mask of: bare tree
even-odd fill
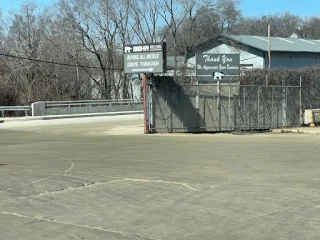
[[[193,46],[198,40],[196,36],[194,39],[194,34],[196,30],[197,24],[197,19],[200,13],[203,12],[210,11],[215,5],[217,1],[209,1],[211,0],[201,2],[194,0],[189,1],[183,0],[173,1],[175,0],[170,0],[168,1],[164,1],[160,7],[159,13],[162,18],[166,23],[163,34],[172,47],[168,49],[174,57],[174,75],[176,78],[178,63],[178,57],[182,54],[186,54]]]
[[[190,1],[183,0],[177,1],[171,1],[166,1],[161,5],[159,13],[165,22],[166,23],[163,29],[162,33],[169,44],[169,52],[174,58],[174,67],[175,65],[174,75],[176,78],[178,66],[178,57],[183,57],[185,67],[190,53],[194,51],[198,45],[222,33],[231,32],[233,27],[238,20],[238,18],[242,13],[237,9],[239,1],[235,0],[214,0],[198,1],[194,0]],[[181,73],[181,66],[179,70]]]
[[[235,29],[235,33],[238,34],[251,35],[266,36],[267,34],[268,25],[271,24],[271,36],[280,37],[289,37],[293,34],[297,32],[297,30],[301,24],[301,18],[297,16],[293,15],[288,12],[284,12],[286,13],[264,16],[257,18],[258,17],[246,18],[242,18],[239,23]]]
[[[216,9],[218,20],[219,21],[216,21],[220,31],[225,34],[231,34],[235,32],[236,31],[236,27],[242,15],[240,10],[238,9],[239,5],[242,2],[239,0],[219,0]]]
[[[297,30],[301,24],[301,18],[292,14],[288,12],[284,12],[286,13],[279,15],[275,15],[279,18],[278,19],[274,24],[274,26],[277,30],[277,31],[276,35],[280,37],[289,37],[293,34],[296,33]]]
[[[8,49],[8,53],[18,56],[22,56],[26,59],[36,59],[40,60],[42,58],[44,49],[42,46],[44,41],[43,36],[47,22],[47,15],[46,11],[40,11],[35,4],[31,4],[22,6],[20,12],[15,13],[13,17],[12,23],[9,28],[8,36],[6,39],[6,48]],[[40,98],[43,92],[39,91],[44,88],[45,82],[42,80],[43,74],[41,70],[41,64],[34,61],[18,60],[12,58],[10,62],[11,73],[10,78],[15,84],[16,88],[24,102],[29,102]]]
[[[320,39],[320,18],[318,17],[313,16],[313,17],[303,19],[302,22],[301,27],[298,28],[296,32],[297,32],[297,35],[301,38],[307,38],[316,39]]]
[[[121,69],[121,55],[119,52],[119,47],[122,43],[122,37],[125,35],[119,33],[119,27],[122,26],[124,16],[119,14],[122,9],[121,1],[109,0],[95,0],[97,1],[89,0],[68,0],[70,1],[62,0],[60,3],[60,8],[67,20],[72,25],[77,36],[86,50],[92,62],[92,66],[99,68],[96,71],[92,71],[89,75],[91,79],[99,89],[104,98],[118,97],[119,84],[121,75],[118,73]]]
[[[129,8],[130,19],[127,19],[131,29],[127,29],[131,32],[131,41],[134,40],[144,43],[149,43],[160,42],[163,40],[159,34],[157,30],[160,26],[159,25],[159,10],[158,6],[159,6],[162,0],[131,0]]]

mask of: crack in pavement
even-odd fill
[[[118,181],[124,181],[141,182],[152,182],[161,183],[177,185],[181,185],[191,190],[197,191],[201,191],[199,189],[192,187],[186,183],[174,182],[162,180],[158,179],[159,180],[147,179],[135,179],[129,178],[125,178],[121,180]]]
[[[91,182],[89,183],[82,183],[81,185],[77,186],[69,187],[60,189],[60,190],[49,191],[45,191],[42,193],[36,194],[20,197],[18,197],[13,200],[7,200],[7,202],[12,203],[18,200],[26,199],[34,197],[38,197],[45,196],[50,194],[54,194],[63,192],[67,190],[73,190],[81,188],[92,185],[97,184],[96,182]]]
[[[83,228],[87,229],[100,231],[110,233],[117,234],[121,236],[132,237],[136,237],[143,240],[161,240],[159,239],[158,239],[147,237],[142,236],[138,234],[121,232],[122,231],[114,231],[102,228],[103,227],[93,227],[91,226],[74,224],[65,222],[52,220],[50,219],[46,219],[34,216],[30,216],[22,215],[17,213],[1,212],[0,213],[0,214],[4,215],[17,217],[27,219],[41,221],[53,223],[66,225],[76,227]]]
[[[52,175],[51,175],[47,177],[34,181],[28,183],[12,188],[5,189],[0,191],[0,193],[6,191],[12,191],[18,189],[23,188],[27,186],[35,184],[40,182],[45,181],[59,175],[62,175],[60,174],[62,173],[57,173]],[[69,162],[70,163],[70,167],[66,170],[62,172],[63,173],[67,173],[73,169],[74,168],[74,164],[73,161],[69,160],[69,159],[57,156],[56,157]]]
[[[125,178],[123,179],[117,179],[108,181],[100,182],[96,182],[82,183],[81,185],[70,187],[64,188],[59,190],[51,191],[44,191],[43,193],[37,194],[21,197],[15,198],[17,199],[10,201],[13,202],[17,200],[24,199],[25,199],[33,197],[38,197],[45,196],[51,194],[61,193],[66,191],[69,190],[74,190],[93,186],[106,184],[114,182],[121,182],[125,181],[138,182],[149,182],[162,183],[167,184],[180,185],[194,191],[201,191],[206,190],[212,188],[214,188],[214,186],[210,186],[202,189],[199,189],[192,187],[186,183],[174,182],[162,180],[158,179],[159,180],[151,179],[141,179]]]
[[[142,179],[128,178],[124,178],[122,179],[116,179],[107,181],[99,182],[93,182],[83,183],[77,186],[68,187],[57,190],[51,191],[45,191],[41,193],[26,196],[18,197],[14,199],[8,199],[4,202],[11,203],[15,202],[19,200],[26,199],[34,197],[40,197],[55,194],[63,193],[69,190],[69,191],[76,190],[83,188],[91,187],[93,186],[106,184],[116,182],[121,182],[128,181],[132,182],[151,183],[158,183],[175,185],[179,185],[184,187],[190,190],[198,192],[205,192],[209,190],[218,187],[210,185],[200,189],[193,187],[186,183],[169,181],[158,179]]]

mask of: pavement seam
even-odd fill
[[[35,220],[48,222],[53,223],[66,225],[71,226],[84,228],[92,230],[97,230],[99,231],[111,233],[129,237],[132,236],[136,237],[140,239],[151,240],[161,240],[148,237],[144,237],[138,234],[121,232],[119,231],[114,231],[105,229],[101,227],[93,227],[85,225],[68,223],[67,222],[63,222],[50,219],[46,219],[34,216],[28,216],[16,213],[2,212],[0,212],[0,214],[4,215],[17,217],[22,218]]]

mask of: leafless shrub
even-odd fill
[[[5,85],[6,84],[1,84],[0,87],[0,106],[12,106],[17,105],[17,97],[11,86]]]
[[[263,85],[286,86],[301,86],[302,90],[302,100],[305,108],[320,108],[320,68],[316,66],[312,67],[297,69],[260,69],[247,71],[243,72],[241,76],[237,77],[241,85]]]

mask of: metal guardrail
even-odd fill
[[[45,106],[46,109],[55,108],[61,108],[92,107],[104,106],[123,105],[129,105],[142,104],[143,102],[142,100],[128,99],[108,99],[106,100],[89,100],[67,101],[46,101],[44,102]],[[25,112],[25,116],[28,116],[28,112],[33,111],[31,106],[0,106],[0,110],[2,118],[3,117],[5,117],[5,112],[10,111],[23,111]]]
[[[140,100],[128,99],[109,99],[107,100],[86,100],[80,101],[82,100],[74,101],[47,101],[45,102],[45,106],[46,108],[65,107],[71,108],[72,107],[79,107],[98,106],[103,106],[122,105],[127,105],[140,104],[144,101]]]
[[[8,111],[23,111],[25,112],[25,116],[28,116],[28,112],[31,111],[31,106],[0,106],[1,116],[4,117],[5,117],[5,112]]]

